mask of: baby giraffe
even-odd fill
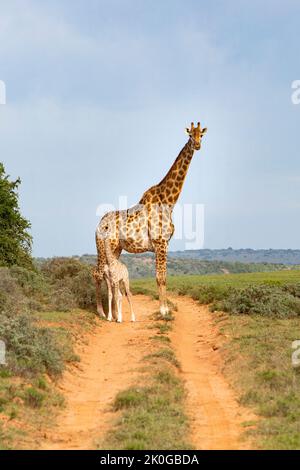
[[[123,282],[125,293],[129,303],[131,315],[131,321],[135,322],[135,315],[133,311],[131,299],[131,294],[129,286],[129,274],[126,265],[119,261],[113,254],[111,250],[110,241],[107,237],[105,240],[105,245],[106,259],[107,263],[104,269],[108,290],[109,309],[108,316],[108,320],[112,322],[112,304],[113,296],[115,296],[115,300],[117,305],[117,322],[122,322],[122,293],[120,287],[120,283]]]

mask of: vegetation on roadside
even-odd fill
[[[18,188],[21,182],[20,177],[14,181],[10,181],[9,176],[6,175],[4,165],[0,162],[0,266],[8,266],[17,265],[32,268],[31,248],[32,244],[32,238],[29,232],[31,223],[23,217],[19,209]]]
[[[299,317],[300,313],[300,271],[281,271],[281,272],[212,276],[186,276],[170,277],[168,281],[168,289],[180,295],[188,295],[203,304],[209,304],[216,322],[229,339],[222,348],[226,359],[224,370],[230,382],[239,393],[241,404],[251,407],[261,418],[254,425],[254,430],[249,431],[257,446],[266,449],[300,449],[300,370],[291,367],[292,341],[300,339]],[[133,291],[153,295],[157,294],[154,280],[136,280],[132,285]]]
[[[89,268],[71,259],[56,259],[39,269],[28,269],[22,266],[0,267],[0,340],[5,344],[5,364],[0,364],[0,411],[2,418],[0,426],[0,448],[17,448],[25,446],[36,423],[44,420],[47,425],[50,418],[63,403],[61,395],[55,390],[55,382],[62,373],[67,363],[80,360],[73,349],[74,340],[87,328],[94,324],[94,313],[91,313],[95,299],[93,280]],[[22,428],[22,433],[18,432]]]
[[[169,275],[168,286],[171,291],[190,296],[201,303],[209,304],[216,321],[230,339],[223,347],[226,354],[225,372],[240,394],[240,403],[253,407],[262,418],[255,425],[254,436],[258,447],[270,449],[300,449],[300,372],[291,365],[291,343],[300,338],[299,320],[300,314],[300,291],[299,250],[268,250],[263,251],[223,249],[169,256],[168,267]],[[5,364],[0,364],[0,449],[26,447],[33,431],[53,418],[56,408],[63,406],[63,397],[56,391],[55,381],[62,373],[66,363],[79,360],[73,349],[74,337],[77,342],[81,331],[93,325],[95,306],[95,291],[90,266],[95,263],[95,256],[33,260],[31,254],[32,240],[29,221],[22,215],[19,206],[18,191],[20,180],[11,181],[0,162],[0,339],[6,347]],[[103,447],[122,449],[183,449],[191,447],[186,440],[188,425],[184,410],[184,387],[178,375],[179,364],[171,347],[168,333],[172,327],[172,313],[166,321],[155,317],[156,323],[149,333],[153,346],[144,361],[141,379],[137,384],[115,397],[114,408],[121,416],[115,428],[108,435]],[[152,275],[152,279],[139,279],[132,283],[132,291],[158,297],[154,276],[155,266],[153,255],[123,255],[131,277],[142,278]]]
[[[187,295],[198,301],[202,304],[210,304],[213,311],[224,311],[236,314],[259,314],[264,316],[277,317],[296,317],[300,315],[300,271],[286,271],[266,273],[236,274],[229,275],[189,276],[170,276],[168,280],[168,290],[176,293],[180,295]],[[151,279],[141,279],[132,281],[132,289],[134,293],[142,293],[156,297],[157,291],[155,280]]]
[[[255,412],[261,417],[252,431],[248,431],[254,439],[258,447],[265,449],[278,449],[285,450],[300,449],[300,370],[294,369],[291,362],[292,342],[296,339],[300,339],[299,318],[280,318],[264,317],[258,314],[252,315],[231,315],[224,325],[223,330],[231,340],[225,347],[226,356],[225,372],[231,382],[238,391],[241,404],[254,408]],[[221,314],[217,312],[216,321]]]
[[[4,167],[0,162],[0,347],[0,448],[17,448],[26,442],[26,432],[36,425],[43,417],[48,421],[52,410],[63,403],[61,396],[56,392],[53,382],[63,371],[66,363],[78,360],[73,350],[72,330],[70,331],[71,318],[67,318],[69,311],[81,325],[91,323],[91,314],[78,309],[92,309],[95,304],[94,287],[90,267],[73,259],[55,259],[39,267],[35,266],[31,255],[32,239],[29,231],[31,226],[30,222],[20,212],[18,190],[21,182],[19,178],[12,182],[6,173]],[[49,317],[56,323],[55,327],[48,325]]]
[[[53,258],[41,265],[40,269],[49,286],[49,290],[52,294],[51,300],[55,309],[62,311],[66,311],[76,307],[95,311],[96,303],[94,282],[92,276],[92,271],[90,266],[72,258],[64,258]]]

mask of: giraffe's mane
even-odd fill
[[[174,166],[182,157],[182,155],[186,148],[190,143],[190,138],[187,143],[184,146],[180,152],[169,170],[162,180],[156,185],[159,186],[163,184],[167,181],[169,177],[172,172]]]

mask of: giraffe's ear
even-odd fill
[[[207,128],[203,128],[205,129],[202,129],[201,134],[201,136],[205,134],[207,132]]]
[[[187,135],[190,135],[190,131],[189,128],[185,128],[185,131]]]

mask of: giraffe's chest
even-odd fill
[[[120,239],[120,244],[122,248],[123,249],[130,253],[137,253],[154,252],[154,248],[151,242],[152,241],[147,242],[138,240],[130,239],[129,240],[125,240],[121,241]]]

